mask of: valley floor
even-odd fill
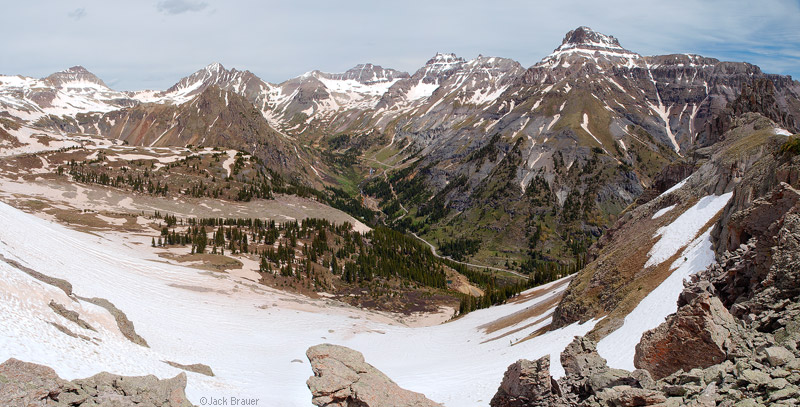
[[[431,399],[452,406],[487,405],[508,365],[520,358],[533,359],[550,353],[554,361],[575,335],[583,335],[594,326],[594,321],[569,327],[515,343],[548,324],[556,301],[552,301],[567,286],[558,282],[531,290],[514,303],[475,312],[446,324],[414,328],[403,323],[396,315],[363,310],[328,300],[315,300],[257,285],[239,277],[167,263],[152,252],[107,234],[80,232],[21,211],[4,203],[0,204],[0,254],[5,260],[0,263],[0,360],[12,357],[53,367],[65,379],[84,377],[103,371],[126,375],[155,374],[160,377],[171,377],[180,372],[165,361],[189,365],[200,362],[211,367],[214,377],[189,372],[187,394],[192,402],[200,403],[201,397],[227,396],[259,398],[259,405],[310,406],[310,394],[304,383],[312,373],[304,354],[307,347],[324,342],[340,344],[362,352],[368,361],[405,388],[424,393]],[[147,341],[149,348],[136,345],[124,337],[109,312],[84,300],[93,297],[108,299],[134,323],[136,333]],[[85,329],[57,314],[47,305],[53,301],[77,312],[95,331]],[[71,282],[74,296],[30,276],[25,269]],[[490,327],[491,323],[513,314],[517,315]]]

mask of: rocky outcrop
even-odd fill
[[[84,329],[96,331],[89,323],[80,318],[79,313],[68,309],[61,304],[54,302],[56,301],[50,300],[49,307],[57,314],[74,323]]]
[[[215,376],[210,366],[203,364],[198,363],[189,365],[181,364],[176,362],[168,361],[163,361],[167,364],[176,368],[195,373],[197,373],[212,377]]]
[[[734,318],[717,298],[708,293],[704,293],[695,296],[684,306],[680,307],[677,313],[668,317],[665,323],[643,334],[641,342],[636,346],[634,365],[638,368],[648,370],[656,380],[665,377],[681,369],[688,371],[694,368],[704,368],[721,363],[727,359],[728,355],[736,351],[737,343],[742,336],[742,331]]]
[[[498,390],[491,400],[490,406],[497,407],[550,406],[565,405],[565,401],[561,398],[559,384],[549,375],[550,362],[549,355],[534,361],[520,360],[509,366]]]
[[[403,389],[381,372],[367,363],[361,353],[342,346],[327,344],[321,344],[309,348],[306,353],[315,376],[308,379],[307,384],[312,394],[312,403],[317,406],[339,407],[424,407],[441,405],[428,399],[422,394]]]
[[[741,85],[741,92],[736,99],[732,100],[722,112],[707,123],[706,130],[701,142],[707,145],[715,143],[724,138],[724,133],[731,128],[736,117],[752,112],[760,114],[770,119],[782,127],[794,132],[800,131],[800,127],[785,98],[777,92],[775,82],[781,84],[781,77],[766,76],[768,77],[757,77],[750,82]]]
[[[710,282],[723,304],[730,309],[733,315],[750,323],[761,332],[773,332],[785,326],[787,321],[799,318],[797,298],[800,293],[800,259],[796,256],[800,249],[800,191],[783,182],[764,198],[756,199],[751,206],[733,214],[720,235],[726,239],[718,243],[721,247],[736,248],[723,253],[717,263],[699,275],[696,279]]]
[[[565,398],[573,403],[583,401],[607,388],[623,385],[641,387],[640,382],[652,382],[647,372],[637,372],[633,373],[619,369],[612,369],[607,366],[607,361],[598,354],[596,348],[596,343],[584,337],[576,337],[565,349],[561,355],[561,363],[565,371],[565,376],[560,383]]]
[[[76,297],[82,300],[97,305],[106,309],[114,318],[120,331],[125,338],[138,345],[145,347],[149,347],[145,339],[136,332],[133,322],[129,320],[126,314],[120,310],[111,302],[103,298],[85,298],[78,296]]]
[[[641,402],[654,403],[662,402],[667,399],[653,389],[654,382],[647,371],[638,370],[633,372],[609,368],[606,361],[596,352],[596,343],[584,337],[577,337],[561,354],[561,363],[565,371],[565,376],[558,380],[553,379],[549,372],[550,363],[548,355],[535,361],[520,360],[508,367],[497,392],[489,404],[493,407],[602,405],[617,406],[649,405]]]
[[[182,373],[171,379],[160,380],[152,375],[140,377],[126,377],[103,373],[84,379],[69,381],[59,378],[53,369],[45,366],[10,359],[0,365],[0,405],[10,407],[47,406],[59,407],[76,406],[142,406],[187,407],[192,405],[185,396],[186,375]]]
[[[738,248],[752,237],[758,237],[762,240],[769,240],[768,244],[773,243],[775,230],[769,235],[770,229],[781,218],[793,207],[797,206],[800,199],[800,193],[788,184],[782,183],[767,197],[756,200],[752,206],[735,214],[726,225],[728,232],[725,240],[719,243],[729,250]]]
[[[650,201],[657,197],[665,191],[672,187],[692,174],[696,168],[694,163],[683,160],[666,165],[655,178],[651,187],[643,192],[636,200],[636,204],[640,205]]]
[[[800,194],[790,185],[781,183],[772,192],[753,197],[752,205],[733,212],[724,225],[729,240],[717,242],[723,247],[737,247],[720,255],[716,264],[693,276],[680,296],[678,312],[657,328],[644,334],[642,341],[637,347],[636,366],[646,368],[658,378],[668,374],[659,381],[657,386],[665,395],[707,405],[776,405],[795,404],[800,388],[800,285],[800,206]]]
[[[491,407],[552,406],[727,406],[796,405],[796,399],[800,394],[800,359],[797,351],[773,344],[774,337],[752,331],[744,335],[749,338],[747,349],[740,354],[730,354],[728,359],[704,368],[682,369],[655,381],[646,370],[638,369],[633,372],[608,368],[594,349],[595,343],[584,338],[576,338],[560,356],[567,375],[556,381],[549,375],[549,358],[545,357],[534,362],[522,360],[511,365],[491,403]]]
[[[594,349],[593,342],[579,338],[566,348],[560,359],[567,375],[549,388],[558,390],[558,403],[581,406],[612,405],[727,406],[796,405],[800,390],[800,255],[800,156],[780,148],[787,138],[774,135],[774,122],[757,114],[749,113],[735,119],[737,126],[715,147],[696,150],[693,158],[704,162],[681,190],[646,203],[625,215],[595,248],[601,248],[600,256],[575,277],[570,288],[576,288],[576,294],[567,293],[556,311],[554,321],[588,314],[588,302],[579,298],[595,294],[602,303],[608,292],[617,292],[618,280],[637,281],[625,274],[635,254],[637,232],[647,227],[653,212],[669,204],[679,204],[694,193],[734,193],[711,235],[717,252],[716,263],[692,276],[678,299],[678,311],[657,328],[645,333],[636,349],[635,364],[639,369],[630,373],[608,368]],[[525,377],[537,377],[543,393],[548,394],[541,372],[531,371]],[[596,329],[589,336],[601,338],[604,332]],[[628,257],[612,257],[606,253],[625,253]],[[513,383],[503,383],[503,388],[514,388]],[[614,308],[606,308],[609,315],[614,316]]]

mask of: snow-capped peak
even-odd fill
[[[92,73],[82,66],[78,65],[77,65],[61,71],[57,72],[57,74],[64,73],[64,74],[81,75],[90,74]]]
[[[204,69],[208,72],[218,73],[222,72],[226,72],[226,70],[221,63],[217,62],[213,62],[205,67]]]
[[[164,92],[136,92],[131,95],[142,103],[159,103],[182,104],[191,100],[210,86],[215,85],[226,91],[230,91],[254,100],[254,104],[262,109],[266,102],[267,94],[273,87],[248,71],[239,71],[235,69],[228,70],[220,63],[214,62],[188,76],[183,78]]]
[[[462,63],[464,62],[464,59],[456,56],[454,53],[437,53],[434,57],[427,61],[426,66],[450,66]]]
[[[392,69],[382,67],[378,65],[374,65],[370,63],[359,64],[343,73],[336,74],[322,73],[317,74],[328,79],[341,80],[353,80],[366,85],[390,82],[396,81],[397,79],[410,77],[408,73],[403,72]]]
[[[426,65],[418,71],[414,76],[422,76],[426,82],[438,82],[442,74],[449,73],[462,66],[466,61],[462,58],[458,57],[452,53],[437,53],[434,57],[427,61]]]
[[[626,51],[615,37],[606,35],[595,31],[590,28],[585,26],[581,26],[574,30],[569,31],[566,35],[561,45],[557,50],[563,50],[578,47],[585,48],[609,50]]]
[[[223,76],[230,73],[220,63],[214,62],[199,70],[189,76],[182,79],[177,83],[168,89],[164,94],[173,94],[176,98],[176,102],[180,103],[184,102],[210,85],[217,84]]]
[[[592,62],[596,65],[603,63],[611,63],[630,67],[642,65],[641,56],[622,47],[616,38],[594,31],[584,25],[574,30],[569,31],[563,39],[562,44],[535,66],[554,68],[559,67],[568,68],[573,65],[579,65],[585,62]]]
[[[0,77],[0,110],[13,111],[12,115],[29,120],[34,121],[43,115],[70,116],[80,113],[99,112],[106,112],[133,105],[137,102],[129,98],[127,94],[110,89],[102,80],[81,66],[75,66],[68,69],[54,73],[43,79],[37,79],[19,76],[11,77]]]
[[[74,66],[65,70],[54,73],[45,78],[44,81],[57,88],[70,87],[74,87],[77,85],[79,87],[94,87],[97,85],[107,89],[108,87],[102,80],[82,66]]]

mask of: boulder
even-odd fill
[[[680,307],[677,313],[670,315],[664,323],[654,329],[644,333],[641,341],[636,347],[634,366],[649,371],[655,379],[663,378],[681,369],[688,371],[694,368],[706,368],[725,361],[729,353],[736,348],[741,329],[734,318],[717,298],[706,292],[693,297],[691,302]]]
[[[565,349],[562,353],[560,359],[563,367],[567,376],[574,375],[579,376],[588,377],[597,372],[608,370],[607,361],[597,353],[596,347],[596,343],[584,337],[576,337]]]
[[[765,349],[764,351],[766,355],[768,363],[774,367],[782,366],[791,361],[795,359],[794,354],[785,348],[780,346],[773,346]]]
[[[565,376],[561,381],[561,387],[565,392],[564,397],[572,402],[581,402],[599,393],[607,388],[624,385],[640,388],[646,386],[653,387],[653,380],[647,372],[639,371],[632,373],[625,370],[609,368],[606,360],[597,353],[595,342],[585,337],[576,337],[565,349],[561,355],[561,363],[565,370]]]
[[[490,407],[553,406],[566,405],[561,398],[558,383],[553,380],[549,371],[550,366],[549,355],[534,361],[520,360],[509,366],[505,373],[499,389],[490,402]]]
[[[365,362],[363,355],[359,352],[342,346],[327,344],[321,344],[309,348],[306,353],[311,365],[314,375],[308,379],[307,384],[312,394],[312,403],[317,406],[336,407],[356,406],[361,407],[427,407],[440,405],[428,399],[422,394],[403,389],[377,369]]]

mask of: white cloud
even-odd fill
[[[75,20],[79,20],[85,17],[86,16],[86,12],[85,8],[78,8],[68,13],[69,17]]]
[[[190,12],[194,12],[203,10],[208,6],[207,2],[179,0],[165,0],[158,2],[157,7],[158,11],[167,14],[175,15]]]

